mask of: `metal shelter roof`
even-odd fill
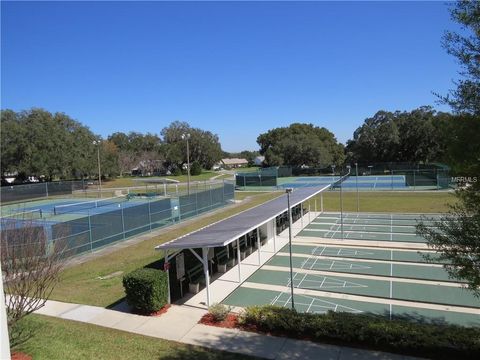
[[[247,210],[178,238],[155,247],[156,250],[181,249],[189,248],[218,247],[225,246],[251,231],[271,220],[277,216],[287,211],[287,195],[285,194],[279,197],[255,207]],[[331,184],[321,187],[311,187],[294,189],[290,195],[290,205],[293,207],[313,197],[319,193],[329,188]]]

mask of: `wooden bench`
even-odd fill
[[[232,267],[233,266],[235,262],[234,258],[229,258],[228,255],[228,251],[227,247],[224,247],[223,249],[217,252],[215,256],[217,265],[218,272],[224,273],[228,270],[227,269],[228,266]]]
[[[205,279],[204,274],[203,264],[200,263],[187,270],[187,275],[189,282],[189,292],[190,292],[194,294],[199,293],[200,283],[204,282]]]

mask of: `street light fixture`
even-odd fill
[[[186,140],[187,148],[187,188],[188,196],[190,193],[190,169],[189,150],[189,140],[191,135],[188,133],[184,133],[186,134],[182,134],[181,137],[184,140]]]
[[[102,197],[102,191],[101,174],[100,155],[100,147],[101,141],[99,140],[94,140],[93,143],[93,145],[97,146],[97,157],[98,167],[98,171],[99,187],[100,197]]]
[[[292,220],[290,202],[290,193],[291,193],[293,189],[291,188],[286,188],[288,210],[287,211],[288,215],[289,231],[289,250],[290,272],[290,278],[291,298],[292,310],[295,310],[294,299],[294,289],[293,276],[292,255]]]

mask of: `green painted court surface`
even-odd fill
[[[435,214],[425,218],[419,215],[409,214],[359,214],[345,213],[342,218],[339,213],[323,213],[315,219],[298,234],[298,236],[313,237],[319,237],[335,239],[342,239],[342,223],[343,225],[343,238],[348,239],[354,239],[372,241],[394,241],[420,243],[426,243],[423,237],[416,235],[416,226],[421,218],[427,226],[433,226],[440,216]]]
[[[298,311],[314,312],[321,313],[329,310],[340,311],[370,313],[391,318],[403,318],[426,322],[443,322],[471,326],[480,326],[480,300],[447,275],[437,254],[427,250],[419,251],[399,248],[395,242],[408,242],[425,243],[424,239],[415,234],[415,226],[421,215],[381,214],[346,214],[344,221],[344,234],[346,239],[371,240],[382,240],[392,242],[387,248],[373,248],[360,243],[359,246],[321,245],[321,238],[340,239],[339,223],[340,219],[337,213],[324,213],[316,218],[299,233],[292,246],[293,283],[296,290],[295,297],[295,306]],[[261,268],[254,273],[237,289],[224,300],[225,304],[244,307],[253,305],[272,304],[291,307],[288,246],[285,246]],[[431,308],[439,305],[460,307],[454,311],[445,311]],[[345,295],[361,296],[372,298],[371,303],[367,300],[344,299]],[[402,306],[390,304],[390,299],[410,302],[412,306]],[[303,242],[302,237],[309,237],[313,239]],[[429,256],[432,262],[427,262],[425,255]],[[329,292],[333,297],[324,296]],[[435,220],[439,219],[439,215],[435,215]]]
[[[423,322],[447,323],[468,326],[480,326],[480,315],[475,315],[458,312],[449,312],[427,309],[384,304],[370,302],[331,298],[327,297],[295,294],[294,300],[296,310],[301,312],[322,313],[329,311],[341,311],[353,313],[369,313],[381,316],[404,319],[411,319]],[[262,304],[268,304],[281,306],[291,308],[291,297],[287,290],[282,292],[250,288],[245,287],[241,287],[225,299],[223,303],[234,306],[252,306]]]
[[[434,263],[440,263],[440,261],[437,254],[432,252],[409,250],[387,250],[375,248],[357,247],[345,247],[323,246],[300,245],[292,244],[292,252],[298,254],[304,254],[320,256],[337,257],[357,259],[364,259],[385,260],[407,262],[422,263],[427,262],[423,255],[427,255],[432,258]],[[288,246],[286,246],[280,250],[280,253],[288,252]]]
[[[292,263],[294,268],[327,272],[334,272],[381,276],[386,277],[408,278],[413,279],[420,279],[444,281],[455,281],[450,279],[446,271],[440,266],[405,264],[385,263],[360,261],[323,259],[316,256],[311,256],[307,258],[293,256]],[[289,267],[289,256],[276,256],[266,263],[267,265]]]

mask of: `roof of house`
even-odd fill
[[[226,158],[221,160],[224,163],[222,164],[229,165],[242,164],[246,164],[249,162],[245,159],[239,158]]]

